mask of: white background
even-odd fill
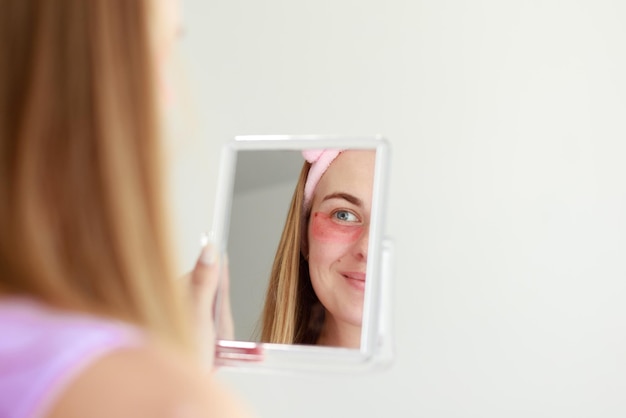
[[[395,309],[396,361],[388,371],[369,375],[297,376],[221,371],[218,376],[262,417],[626,417],[626,107],[626,1],[385,0],[193,0],[184,4],[186,36],[182,46],[189,86],[179,97],[187,127],[178,132],[172,180],[176,234],[182,267],[191,266],[198,252],[198,234],[210,226],[221,144],[238,134],[382,134],[389,138],[393,153],[387,230],[396,243]]]

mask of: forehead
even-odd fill
[[[375,150],[348,150],[341,153],[331,164],[320,180],[316,188],[315,201],[327,194],[338,192],[345,192],[355,194],[359,198],[371,201],[375,162]]]

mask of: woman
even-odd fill
[[[264,308],[261,340],[265,342],[291,344],[313,344],[351,348],[359,348],[361,331],[373,182],[375,159],[375,150],[339,150],[309,150],[303,153],[306,160],[298,180],[274,262]]]
[[[243,414],[233,399],[216,384],[211,376],[202,374],[196,358],[197,331],[191,326],[192,314],[202,328],[204,341],[212,348],[212,303],[215,292],[217,264],[209,246],[205,247],[192,274],[197,309],[192,313],[180,281],[174,279],[161,190],[160,144],[157,129],[163,67],[179,26],[172,16],[173,0],[4,0],[0,18],[0,232],[0,416],[17,418],[40,417],[180,417],[238,416]]]

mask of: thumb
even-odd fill
[[[216,247],[212,244],[206,244],[202,249],[195,266],[191,274],[190,286],[194,319],[198,340],[204,361],[207,366],[212,367],[214,359],[215,327],[214,320],[214,305],[219,279],[219,263],[217,262]]]
[[[219,266],[217,260],[216,249],[214,245],[210,243],[203,247],[191,275],[191,290],[195,314],[200,325],[207,326],[206,321],[211,321],[213,314],[212,310],[219,279]]]
[[[208,285],[209,290],[214,290],[217,285],[218,275],[217,277],[218,267],[216,249],[214,245],[209,243],[202,247],[202,249],[192,272],[192,286],[201,286],[204,290]]]

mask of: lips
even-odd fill
[[[346,279],[347,283],[358,290],[364,290],[365,286],[365,282],[366,274],[361,272],[342,272],[341,275]]]
[[[359,272],[343,272],[341,273],[345,278],[354,280],[365,281],[366,275],[365,273]]]

